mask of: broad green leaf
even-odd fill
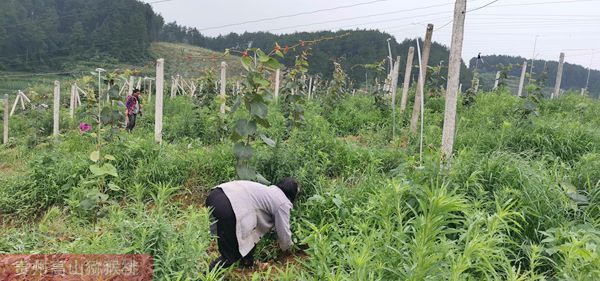
[[[256,53],[260,62],[263,63],[267,62],[270,58],[270,57],[261,50],[257,48]]]
[[[105,171],[107,172],[105,173],[114,177],[118,177],[118,173],[117,170],[112,164],[106,163],[101,168]]]
[[[242,65],[246,71],[251,71],[253,63],[253,59],[249,57],[242,57],[241,61],[242,63]]]
[[[275,70],[281,68],[281,64],[275,59],[274,58],[270,58],[268,61],[264,62],[263,63],[264,66],[272,70]]]
[[[100,176],[109,175],[114,177],[118,177],[118,174],[116,168],[112,165],[108,163],[107,163],[100,167],[95,164],[90,166],[89,168],[92,173],[96,176]]]
[[[104,156],[105,159],[110,161],[114,161],[117,159],[112,155],[108,155],[108,154]]]
[[[108,107],[104,107],[102,110],[100,115],[101,121],[103,124],[112,123],[113,119],[112,110]]]
[[[263,119],[264,119],[267,117],[268,109],[267,105],[265,103],[253,102],[250,105],[250,113]]]
[[[95,165],[90,165],[90,167],[89,168],[93,175],[94,174],[96,176],[101,176],[105,174],[104,172],[98,165],[94,164]]]
[[[260,134],[261,139],[262,139],[264,143],[265,141],[265,144],[269,145],[269,146],[274,148],[276,146],[276,142],[273,140],[269,138],[265,135],[264,134]]]
[[[253,150],[252,146],[246,144],[241,142],[239,142],[234,145],[234,152],[236,156],[239,160],[249,160],[253,155]]]
[[[86,200],[81,201],[79,205],[81,208],[88,211],[93,209],[97,205],[95,201],[88,199],[84,199]]]
[[[261,76],[260,76],[257,75],[252,77],[252,81],[256,84],[263,87],[268,87],[270,86],[270,82],[268,80]]]
[[[236,122],[236,126],[235,130],[237,134],[238,134],[243,138],[244,138],[255,133],[257,128],[256,122],[252,121],[249,121],[245,119],[241,119]]]
[[[256,119],[256,123],[257,123],[264,127],[265,128],[270,128],[270,124],[267,119],[257,118]]]
[[[99,161],[100,157],[100,151],[93,151],[90,155],[90,160],[94,162],[95,163],[97,163]]]
[[[266,185],[270,185],[272,183],[265,178],[261,174],[257,172],[256,175],[256,181],[262,184]]]
[[[242,180],[254,180],[256,177],[256,173],[254,169],[243,163],[238,163],[236,166],[236,171],[238,175],[238,177]]]

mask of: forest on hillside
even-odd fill
[[[36,71],[51,69],[60,69],[66,60],[87,59],[97,56],[108,56],[123,61],[139,61],[146,56],[151,42],[156,41],[164,24],[163,18],[155,13],[150,5],[134,0],[107,0],[103,1],[81,0],[2,0],[0,4],[0,60],[0,70],[13,70]]]

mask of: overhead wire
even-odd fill
[[[346,5],[329,8],[324,9],[320,9],[307,12],[302,12],[293,14],[278,16],[246,21],[216,26],[214,26],[197,29],[198,31],[202,31],[218,29],[235,26],[243,25],[251,23],[255,23],[280,19],[300,16],[303,15],[307,15],[336,10],[349,8],[366,5],[374,4],[376,3],[390,1],[388,0],[373,0],[375,1],[363,2],[350,5]]]

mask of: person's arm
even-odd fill
[[[282,204],[274,215],[274,219],[276,231],[278,238],[278,242],[281,250],[286,251],[290,249],[292,245],[292,236],[290,228],[290,222],[291,204]]]

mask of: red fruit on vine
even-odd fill
[[[284,52],[288,53],[287,52],[289,51],[289,47],[287,44],[284,49]]]
[[[248,57],[248,51],[245,51],[241,54],[245,57]]]
[[[302,40],[299,42],[301,43],[301,47],[304,47],[305,46],[305,42]]]

